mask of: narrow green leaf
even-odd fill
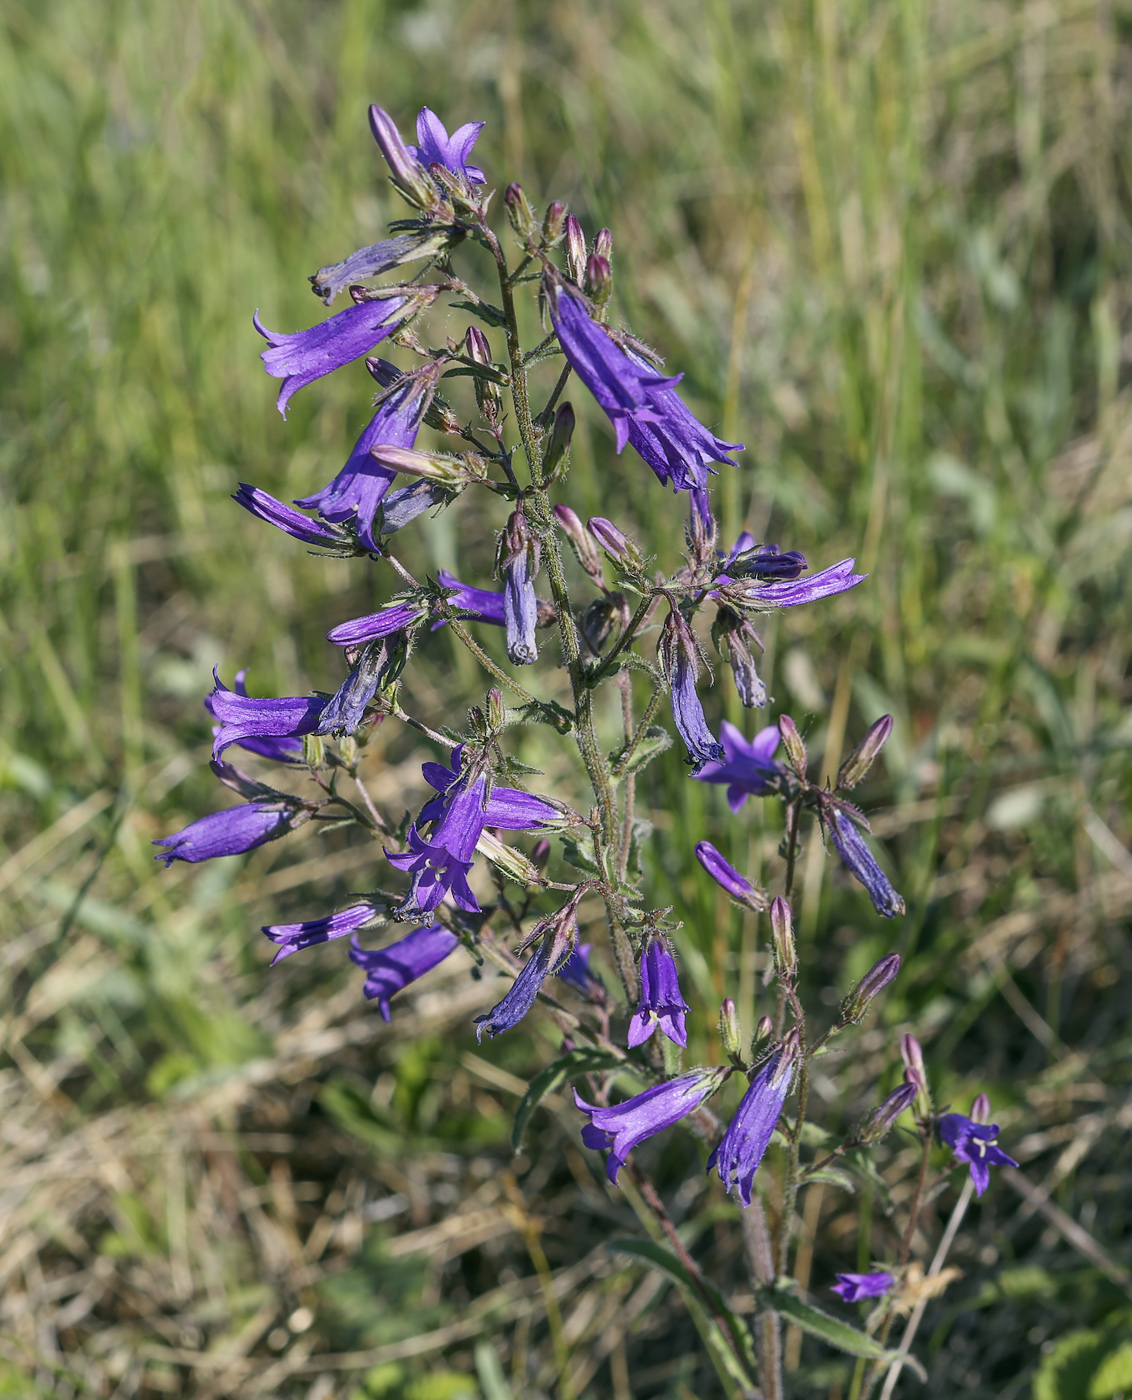
[[[562,841],[564,858],[570,864],[585,874],[600,875],[591,839],[584,836],[564,836]]]
[[[579,1047],[569,1052],[543,1070],[532,1080],[517,1109],[512,1132],[512,1147],[517,1154],[521,1149],[523,1134],[534,1109],[546,1095],[554,1092],[570,1079],[587,1073],[620,1067],[624,1062],[621,1057],[609,1051],[587,1047]]]
[[[803,1184],[823,1183],[834,1186],[849,1193],[854,1193],[857,1189],[855,1183],[848,1173],[831,1167],[826,1167],[806,1172],[803,1177]]]
[[[464,300],[448,303],[452,308],[464,310],[482,320],[489,325],[502,327],[506,325],[506,318],[501,310],[485,302],[473,302]]]
[[[771,1308],[809,1334],[817,1337],[836,1349],[853,1356],[883,1361],[894,1361],[899,1354],[888,1350],[874,1338],[814,1306],[804,1302],[786,1288],[776,1285],[759,1287],[758,1292],[760,1301],[765,1307]],[[910,1358],[905,1358],[907,1365],[918,1365]]]

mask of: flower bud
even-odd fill
[[[567,401],[560,406],[556,414],[544,458],[543,466],[544,478],[549,478],[556,473],[568,455],[576,420],[572,404]]]
[[[506,709],[501,692],[498,688],[493,687],[487,693],[487,722],[490,729],[494,734],[499,732],[506,726]]]
[[[900,955],[892,953],[877,962],[852,990],[841,1004],[841,1019],[844,1024],[859,1024],[865,1015],[872,1000],[897,976],[901,963]]]
[[[534,213],[521,187],[513,182],[507,186],[504,195],[504,200],[509,220],[514,231],[521,240],[526,241],[534,232],[536,222]]]
[[[485,856],[501,873],[521,886],[537,886],[543,883],[542,876],[537,866],[526,856],[515,848],[507,845],[486,828],[481,834],[476,844],[475,850]]]
[[[552,247],[562,238],[567,214],[566,206],[559,201],[552,201],[545,213],[542,230],[542,241],[545,248]]]
[[[916,1037],[906,1033],[901,1040],[901,1051],[905,1069],[905,1080],[917,1089],[916,1107],[917,1115],[924,1119],[931,1114],[931,1096],[927,1081],[921,1045]]]
[[[500,387],[491,380],[476,377],[474,381],[476,400],[481,413],[489,424],[494,427],[498,423],[502,397]],[[478,326],[469,326],[465,339],[467,355],[475,363],[486,367],[492,365],[490,345],[484,332]]]
[[[422,209],[433,209],[438,201],[438,195],[424,168],[408,151],[392,118],[381,107],[370,105],[369,116],[372,133],[390,168],[394,185],[410,203]]]
[[[457,458],[444,454],[423,452],[390,444],[379,444],[372,448],[370,455],[383,465],[395,471],[423,477],[445,486],[459,486],[483,478],[482,462],[472,454],[464,454],[463,458]]]
[[[532,849],[530,855],[532,863],[541,871],[545,871],[548,864],[551,852],[551,844],[549,838],[544,836],[539,838]]]
[[[600,517],[591,517],[587,523],[590,532],[605,551],[614,561],[626,565],[631,568],[639,568],[641,564],[641,556],[636,546],[619,528],[606,518]]]
[[[749,708],[765,708],[767,701],[766,686],[758,675],[750,643],[754,642],[762,650],[761,642],[749,621],[729,607],[721,607],[712,626],[712,635],[717,649],[731,667],[737,692],[743,705]]]
[[[553,514],[570,543],[579,562],[586,573],[599,582],[602,576],[602,562],[591,537],[586,531],[576,513],[566,504],[556,504],[553,508]]]
[[[586,290],[596,305],[600,307],[608,302],[612,293],[612,274],[609,262],[604,258],[592,254],[588,260],[586,270]]]
[[[988,1095],[981,1092],[974,1099],[969,1117],[975,1124],[984,1125],[990,1122],[991,1116],[991,1108]]]
[[[851,789],[863,780],[889,737],[893,726],[893,716],[886,715],[874,723],[861,741],[840,766],[836,786],[840,788]]]
[[[789,905],[785,899],[780,896],[772,900],[770,912],[772,943],[776,972],[781,980],[792,982],[796,978],[798,969],[796,948],[792,926],[792,917]]]
[[[721,854],[710,842],[702,841],[695,846],[695,855],[704,869],[725,891],[731,898],[755,911],[765,911],[768,902],[766,892],[751,885]]]
[[[773,1031],[773,1019],[768,1015],[763,1015],[757,1022],[752,1042],[752,1049],[771,1036]]]
[[[808,762],[805,745],[793,720],[788,715],[782,715],[779,720],[780,735],[789,760],[799,780],[805,782]]]
[[[595,237],[593,250],[596,255],[603,258],[610,263],[612,258],[612,236],[609,228],[601,228]]]
[[[741,1029],[737,1011],[734,1001],[728,997],[721,1002],[719,1017],[719,1029],[724,1053],[730,1057],[739,1056],[741,1044]]]
[[[465,339],[467,354],[475,363],[483,365],[490,365],[492,361],[490,345],[484,332],[478,326],[472,325],[467,328]]]
[[[567,275],[576,285],[581,286],[585,272],[587,257],[586,240],[580,223],[574,214],[567,215],[565,226],[565,258]]]
[[[917,1097],[917,1090],[914,1084],[904,1083],[891,1093],[870,1115],[861,1126],[856,1135],[856,1143],[862,1145],[870,1145],[879,1141],[891,1128],[899,1116],[910,1107]]]

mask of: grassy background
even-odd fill
[[[376,237],[397,214],[363,120],[377,99],[408,128],[418,106],[488,123],[477,152],[496,183],[513,177],[615,232],[618,314],[665,351],[701,415],[749,449],[719,488],[728,534],[744,524],[823,565],[853,552],[872,576],[852,595],[769,628],[766,678],[827,769],[879,712],[897,717],[884,768],[864,794],[910,914],[885,929],[810,841],[801,904],[808,999],[819,1007],[890,945],[906,955],[906,972],[854,1048],[818,1086],[819,1113],[836,1129],[893,1082],[896,1035],[916,1029],[943,1099],[989,1090],[1032,1197],[1002,1178],[973,1213],[952,1257],[966,1273],[927,1314],[931,1395],[996,1396],[1078,1397],[1127,1331],[1129,1060],[1130,767],[1128,538],[1132,532],[1132,264],[1129,253],[1132,14],[1125,3],[673,0],[209,2],[167,8],[119,0],[8,0],[0,9],[1,360],[0,857],[6,1021],[0,1084],[0,1395],[376,1397],[709,1396],[717,1393],[680,1305],[659,1278],[604,1248],[637,1226],[561,1103],[539,1117],[527,1156],[510,1158],[508,1118],[532,1064],[554,1053],[548,1026],[533,1024],[480,1051],[467,1031],[494,996],[458,970],[430,981],[385,1030],[332,948],[267,973],[259,923],[321,909],[371,877],[373,853],[341,836],[288,842],[198,870],[155,867],[148,842],[213,808],[201,698],[212,666],[251,665],[253,694],[288,694],[336,679],[324,629],[386,594],[381,570],[317,562],[226,500],[241,479],[288,499],[328,481],[363,419],[362,371],[319,383],[279,420],[249,315],[286,330],[316,319],[306,275]],[[685,919],[685,963],[701,1006],[737,987],[748,1027],[758,1011],[756,930],[723,907],[689,863],[689,833],[706,833],[752,870],[774,862],[774,815],[747,808],[739,822],[670,755],[650,772],[652,889]],[[676,509],[629,454],[615,465],[601,415],[582,417],[569,498],[635,523],[666,561],[675,561]],[[884,1203],[813,1187],[801,1198],[804,1277],[820,1298],[833,1270],[892,1250]],[[744,1301],[733,1214],[701,1176],[699,1148],[678,1138],[646,1157],[676,1214],[701,1220],[695,1252]],[[406,541],[412,557],[482,573],[494,522],[462,506]],[[418,703],[437,714],[480,679],[439,642],[418,670]],[[393,733],[379,743],[375,790],[397,806],[414,801],[422,751]],[[793,1339],[797,1394],[844,1395],[846,1367]],[[899,1203],[912,1149],[894,1136],[879,1159]],[[924,1218],[927,1253],[951,1204],[950,1192]],[[1088,1393],[1115,1397],[1121,1353]],[[724,684],[714,711],[743,722]]]

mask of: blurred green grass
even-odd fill
[[[542,1029],[475,1053],[465,979],[380,1034],[336,957],[266,974],[257,925],[364,883],[369,855],[342,838],[275,847],[198,871],[158,872],[148,842],[212,808],[201,698],[212,666],[249,665],[256,693],[294,693],[331,676],[325,627],[382,594],[381,574],[311,559],[227,501],[241,479],[288,499],[323,483],[342,461],[367,402],[359,375],[324,380],[279,420],[249,315],[288,330],[316,319],[306,275],[379,236],[395,207],[364,124],[366,103],[380,100],[406,127],[424,103],[452,123],[484,118],[483,165],[615,232],[618,313],[665,352],[702,417],[748,445],[742,470],[719,479],[726,534],[744,524],[821,564],[856,553],[871,580],[836,605],[771,624],[766,636],[770,692],[802,722],[826,770],[879,712],[897,717],[884,773],[864,795],[911,911],[902,927],[884,930],[810,842],[802,913],[809,995],[829,1000],[895,938],[907,965],[882,1014],[821,1095],[832,1128],[861,1111],[890,1074],[897,1030],[920,1032],[944,1095],[990,1089],[1027,1173],[1114,1256],[1126,1247],[1131,875],[1128,544],[1131,532],[1130,8],[1066,0],[1003,4],[566,0],[536,3],[142,3],[8,0],[0,12],[0,358],[0,894],[8,904],[6,1061],[0,1072],[13,1203],[1,1242],[12,1393],[334,1394],[352,1368],[318,1370],[319,1352],[370,1350],[371,1395],[424,1396],[459,1372],[494,1400],[461,1311],[494,1288],[491,1321],[516,1394],[560,1393],[546,1321],[546,1287],[560,1288],[587,1395],[711,1395],[685,1323],[659,1287],[652,1333],[630,1305],[650,1276],[598,1260],[602,1235],[631,1229],[576,1148],[570,1116],[548,1115],[506,1195],[508,1084],[553,1047]],[[1045,1344],[1073,1327],[1111,1329],[1128,1299],[1002,1184],[958,1256],[969,1277],[938,1305],[932,1394],[1025,1395]],[[686,919],[687,966],[705,1008],[737,979],[748,1025],[756,1012],[756,935],[698,879],[687,833],[706,833],[751,870],[775,859],[774,813],[728,822],[720,793],[689,784],[674,753],[642,785],[659,818],[649,866],[656,897]],[[636,463],[616,460],[600,415],[583,414],[569,487],[580,508],[632,521],[653,548],[674,559],[677,510]],[[826,1195],[806,1218],[817,1286],[857,1256],[856,1205]],[[468,511],[410,539],[425,560],[483,570],[495,521]],[[421,702],[437,712],[475,673],[438,648],[420,669]],[[377,786],[407,802],[421,753],[391,733]],[[494,1234],[449,1254],[422,1232],[479,1207]],[[1001,1263],[1039,1270],[1042,1285],[988,1305],[980,1288]],[[547,1285],[514,1212],[541,1191]],[[726,1229],[716,1226],[703,1257],[744,1286]],[[671,1193],[699,1158],[678,1142],[659,1161]],[[812,1393],[838,1395],[839,1374],[801,1351]],[[399,1238],[424,1252],[423,1274],[398,1283]],[[715,712],[747,724],[725,683]],[[51,1186],[88,1172],[84,1191]]]

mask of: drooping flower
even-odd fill
[[[688,624],[674,606],[663,623],[657,653],[661,668],[669,685],[673,717],[686,749],[693,776],[698,775],[707,763],[724,758],[724,749],[711,733],[696,688],[700,659],[699,646]]]
[[[308,819],[311,810],[298,802],[289,803],[283,800],[271,802],[252,802],[209,815],[194,822],[179,832],[154,840],[152,844],[165,847],[154,859],[164,860],[168,869],[174,859],[195,863],[219,857],[244,853],[285,834]]]
[[[845,867],[866,889],[876,912],[890,919],[906,912],[904,900],[894,889],[867,846],[855,820],[838,806],[829,810],[828,825],[832,841]]]
[[[320,491],[296,501],[297,505],[317,510],[324,519],[337,523],[353,521],[360,541],[369,551],[378,552],[380,547],[374,536],[373,525],[378,508],[398,474],[375,460],[371,450],[381,445],[412,448],[439,375],[439,366],[433,365],[428,373],[407,377],[382,398],[375,414],[357,441],[346,463],[332,481]]]
[[[761,729],[749,743],[735,725],[725,720],[720,727],[724,756],[722,761],[709,763],[695,776],[702,782],[728,785],[727,799],[731,812],[737,812],[751,795],[761,796],[774,789],[775,784],[785,776],[785,768],[773,758],[780,741],[780,730],[774,725]]]
[[[354,545],[344,531],[311,519],[274,498],[268,493],[245,483],[241,483],[232,498],[252,514],[299,540],[312,545],[342,549],[353,549]]]
[[[446,959],[460,943],[458,937],[440,925],[426,925],[415,930],[391,945],[377,950],[365,950],[353,937],[350,959],[367,973],[363,992],[366,997],[377,1001],[379,1011],[386,1023],[390,1022],[390,1001],[392,996]]]
[[[893,1288],[895,1281],[894,1276],[886,1272],[879,1271],[865,1274],[853,1273],[837,1273],[836,1278],[837,1282],[830,1286],[830,1291],[837,1293],[846,1303],[853,1303],[860,1300],[881,1297]]]
[[[297,951],[354,932],[370,922],[382,912],[384,907],[371,901],[364,901],[330,915],[299,923],[264,926],[262,932],[280,947],[272,961],[272,966]]]
[[[737,465],[729,454],[743,449],[744,444],[724,442],[695,418],[672,386],[673,380],[666,386],[655,386],[647,393],[647,405],[652,416],[648,419],[634,415],[629,422],[628,440],[653,471],[662,485],[671,485],[673,491],[691,491],[693,507],[710,531],[711,516],[707,496],[708,477],[715,472],[710,463]],[[627,356],[645,372],[653,368],[644,359],[630,350]]]
[[[707,1171],[715,1169],[728,1192],[735,1190],[744,1207],[750,1205],[753,1180],[769,1144],[791,1086],[794,1059],[797,1051],[797,1042],[789,1037],[772,1053],[755,1075],[734,1117],[708,1160]]]
[[[390,636],[411,626],[425,616],[428,610],[426,602],[399,601],[388,605],[375,613],[338,625],[327,634],[327,639],[338,645],[351,646],[373,641]]]
[[[486,178],[481,168],[468,163],[468,158],[485,122],[465,123],[449,136],[445,126],[429,108],[423,107],[418,115],[416,125],[418,146],[408,145],[407,150],[426,167],[436,163],[472,184],[485,184]]]
[[[213,743],[213,757],[217,758],[230,746],[237,743],[249,748],[248,739],[294,739],[315,732],[327,701],[317,696],[266,698],[248,697],[242,685],[242,675],[235,691],[230,690],[222,683],[214,669],[215,688],[206,701],[206,707],[219,724]]]
[[[695,854],[702,867],[725,891],[730,897],[756,911],[766,910],[768,903],[766,892],[755,887],[728,862],[713,844],[705,840],[696,844]]]
[[[441,227],[403,234],[356,251],[344,260],[321,269],[309,278],[314,292],[328,306],[342,290],[361,279],[373,278],[407,262],[432,257],[451,247],[462,236],[459,229]]]
[[[477,1018],[477,1041],[481,1040],[485,1031],[493,1037],[517,1024],[533,1006],[545,980],[559,971],[575,948],[577,939],[577,897],[575,897],[532,932],[527,943],[539,938],[538,947],[521,969],[507,993],[489,1012]]]
[[[743,705],[748,708],[765,708],[767,700],[766,686],[759,676],[752,648],[752,644],[762,651],[762,642],[749,620],[728,606],[719,606],[712,628],[712,633],[717,649],[731,667],[737,692]]]
[[[991,1166],[1003,1165],[1017,1167],[1018,1163],[996,1145],[1000,1125],[992,1123],[983,1124],[957,1113],[949,1113],[941,1116],[938,1122],[940,1139],[952,1149],[955,1159],[968,1165],[976,1196],[981,1197],[989,1183]]]
[[[367,707],[379,688],[386,686],[396,677],[404,663],[406,651],[402,632],[366,644],[355,662],[346,680],[324,708],[315,733],[320,734],[351,734],[361,723]]]
[[[655,935],[650,937],[640,960],[640,975],[641,987],[639,1005],[629,1024],[627,1042],[630,1047],[636,1047],[650,1038],[657,1027],[674,1043],[682,1047],[687,1046],[686,1014],[689,1009],[681,994],[674,958],[665,941]]]
[[[272,761],[290,764],[303,764],[303,741],[297,737],[278,737],[246,734],[234,741],[239,747]],[[237,697],[247,697],[246,683],[247,667],[237,672],[234,681],[234,690]],[[204,699],[205,709],[215,718],[214,701],[215,691]],[[215,739],[221,734],[221,725],[215,725],[212,730]]]
[[[655,1086],[613,1107],[601,1107],[588,1104],[574,1091],[575,1102],[578,1108],[589,1115],[590,1121],[582,1130],[583,1144],[594,1150],[610,1150],[606,1168],[608,1179],[614,1184],[631,1151],[642,1141],[671,1126],[698,1108],[723,1082],[731,1071],[725,1067],[699,1070]]]
[[[284,418],[289,400],[299,389],[368,353],[396,330],[410,301],[408,296],[389,296],[353,305],[307,330],[294,333],[273,332],[264,327],[257,312],[253,318],[254,327],[268,342],[268,348],[260,356],[269,374],[284,380],[276,403]]]
[[[508,658],[515,664],[531,664],[537,659],[537,643],[535,637],[538,613],[538,603],[534,586],[540,559],[539,538],[530,530],[521,501],[510,517],[500,539],[497,564],[504,572],[503,610]]]

